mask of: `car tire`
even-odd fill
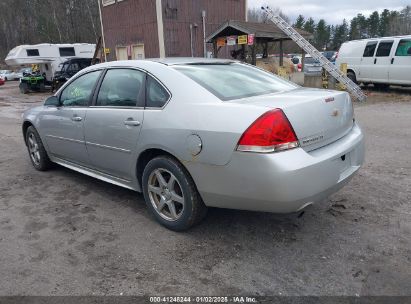
[[[348,71],[347,73],[347,77],[356,84],[357,84],[357,81],[355,73],[352,71]]]
[[[49,169],[52,164],[45,149],[40,137],[36,129],[32,126],[29,126],[26,132],[26,144],[29,154],[30,159],[35,169],[39,171],[45,171]]]
[[[169,229],[176,231],[183,231],[199,223],[206,216],[207,208],[203,202],[191,177],[186,170],[175,158],[168,156],[159,156],[150,160],[144,169],[142,180],[143,193],[147,205],[150,211],[159,223]]]

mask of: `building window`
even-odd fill
[[[172,7],[168,2],[165,8],[165,17],[168,19],[177,19],[177,14],[178,10],[177,7]]]
[[[116,2],[118,3],[123,1],[125,0],[102,0],[102,4],[103,6],[107,6],[113,4],[117,3]]]
[[[113,4],[117,1],[113,0],[102,0],[102,5],[105,6]]]
[[[75,51],[74,47],[61,47],[63,48],[59,48],[60,56],[63,57],[75,56]]]
[[[26,50],[27,52],[27,56],[31,56],[29,57],[35,56],[39,56],[39,50],[37,49],[28,49]]]

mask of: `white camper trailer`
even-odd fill
[[[77,57],[86,58],[92,58],[94,54],[96,46],[95,44],[77,43],[79,44],[48,44],[26,45],[21,45],[14,48],[9,52],[5,60],[6,64],[10,66],[26,66],[32,64],[38,64],[41,74],[45,73],[47,82],[52,80],[55,71],[59,70],[59,65],[68,59]]]

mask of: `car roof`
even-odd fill
[[[161,63],[167,65],[172,65],[191,64],[210,64],[214,63],[217,64],[237,62],[235,60],[223,59],[210,58],[190,57],[170,57],[168,58],[158,58],[146,59],[147,61],[151,61]]]
[[[347,41],[344,43],[359,42],[366,42],[379,40],[394,39],[410,39],[411,37],[411,35],[398,35],[400,36],[396,36],[378,37],[362,39],[359,39]]]
[[[134,67],[147,69],[149,68],[153,68],[160,65],[161,66],[166,67],[178,65],[193,64],[225,64],[239,62],[235,60],[222,59],[208,58],[193,58],[179,57],[175,58],[169,57],[171,58],[158,58],[139,60],[129,60],[111,61],[98,64],[90,66],[82,70],[82,74],[83,73],[97,69],[119,67]]]

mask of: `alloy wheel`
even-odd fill
[[[151,173],[148,179],[148,192],[150,201],[157,213],[163,218],[169,221],[175,221],[179,219],[183,213],[185,204],[184,196],[182,191],[182,187],[176,177],[169,171],[162,168],[158,168]]]
[[[40,164],[41,158],[38,143],[36,138],[34,134],[32,133],[30,133],[28,137],[28,145],[30,156],[35,165],[39,165]]]

